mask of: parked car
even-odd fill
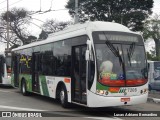
[[[149,90],[155,90],[159,91],[160,89],[160,61],[148,61],[148,67],[149,65],[148,74],[149,86]]]

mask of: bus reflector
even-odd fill
[[[130,100],[130,98],[121,98],[121,102],[129,102]]]
[[[70,78],[64,78],[64,82],[66,83],[70,83]]]
[[[109,90],[111,93],[118,93],[120,89],[121,88],[114,87],[110,87]]]

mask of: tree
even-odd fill
[[[12,10],[7,12],[2,13],[1,18],[1,25],[6,26],[3,28],[6,28],[7,20],[7,13],[9,18],[10,19],[8,19],[10,31],[10,36],[11,34],[14,35],[14,40],[10,39],[10,42],[17,44],[16,42],[18,41],[19,43],[20,41],[24,44],[28,44],[30,40],[32,35],[29,35],[31,34],[27,31],[27,27],[30,23],[31,18],[28,11],[23,8],[12,8],[14,9],[10,9]],[[7,40],[4,38],[3,36],[4,40]],[[3,34],[5,34],[4,32]]]
[[[37,37],[30,35],[29,37],[28,35],[28,39],[24,42],[26,42],[26,44],[28,44],[37,40]]]
[[[160,59],[160,57],[155,56],[154,57],[152,53],[151,55],[148,51],[147,54],[147,60],[155,61],[159,61]]]
[[[52,20],[47,20],[42,26],[43,30],[47,32],[52,33],[57,32],[64,29],[65,28],[72,23],[70,22],[61,22],[51,19]]]
[[[47,39],[48,35],[49,34],[63,30],[65,28],[71,24],[73,23],[69,22],[61,22],[51,19],[52,20],[47,20],[42,26],[43,30],[41,32],[39,36],[39,39]]]
[[[44,40],[47,39],[48,35],[48,33],[43,30],[42,30],[40,34],[39,33],[39,38],[40,40]]]
[[[95,20],[102,21],[110,21],[110,22],[114,21],[118,23],[120,23],[126,26],[135,31],[139,31],[143,29],[143,25],[144,21],[152,12],[151,13],[151,9],[153,6],[153,0],[79,0],[79,14],[80,22],[84,22],[88,20],[95,21]],[[75,13],[74,11],[75,7],[75,0],[69,0],[66,6],[69,10],[69,12],[71,15],[73,17]]]
[[[19,46],[20,44],[20,40],[18,39],[17,38],[15,34],[13,32],[9,31],[10,32],[9,39],[9,46]],[[0,23],[0,27],[1,25],[0,30],[0,39],[1,37],[0,42],[7,43],[7,35],[6,26],[3,25],[5,24]],[[3,26],[5,27],[2,27]]]
[[[160,55],[160,15],[156,14],[155,15],[153,18],[151,18],[145,22],[144,26],[143,35],[143,36],[145,40],[149,38],[152,38],[154,40],[155,44],[155,49],[156,57],[158,57],[159,59]]]

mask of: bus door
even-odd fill
[[[76,46],[78,47],[73,47],[72,50],[72,91],[73,89],[72,93],[72,97],[73,101],[81,103],[86,104],[86,67],[85,52],[87,48],[86,46]]]
[[[4,61],[5,63],[4,58],[3,56],[0,56],[0,83],[2,83],[2,77],[4,77]]]
[[[40,53],[38,52],[34,53],[32,55],[32,89],[34,92],[38,92],[39,93],[40,92],[39,79],[39,72],[40,58]]]
[[[19,69],[20,61],[19,60],[20,56],[19,55],[15,55],[13,59],[14,59],[13,64],[14,80],[14,86],[17,87],[19,86]]]

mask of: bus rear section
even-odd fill
[[[160,91],[160,61],[148,61],[149,69],[148,73],[149,87],[150,92],[151,90],[155,90]]]
[[[0,54],[0,84],[3,85],[11,85],[11,56],[5,56],[4,54]]]
[[[88,98],[88,106],[94,107],[115,106],[124,105],[128,105],[144,103],[147,101],[148,94],[147,65],[146,56],[144,47],[143,40],[140,35],[128,33],[120,32],[107,32],[103,31],[105,32],[93,32],[94,45],[96,65],[95,78],[92,86],[88,92],[89,93]]]

